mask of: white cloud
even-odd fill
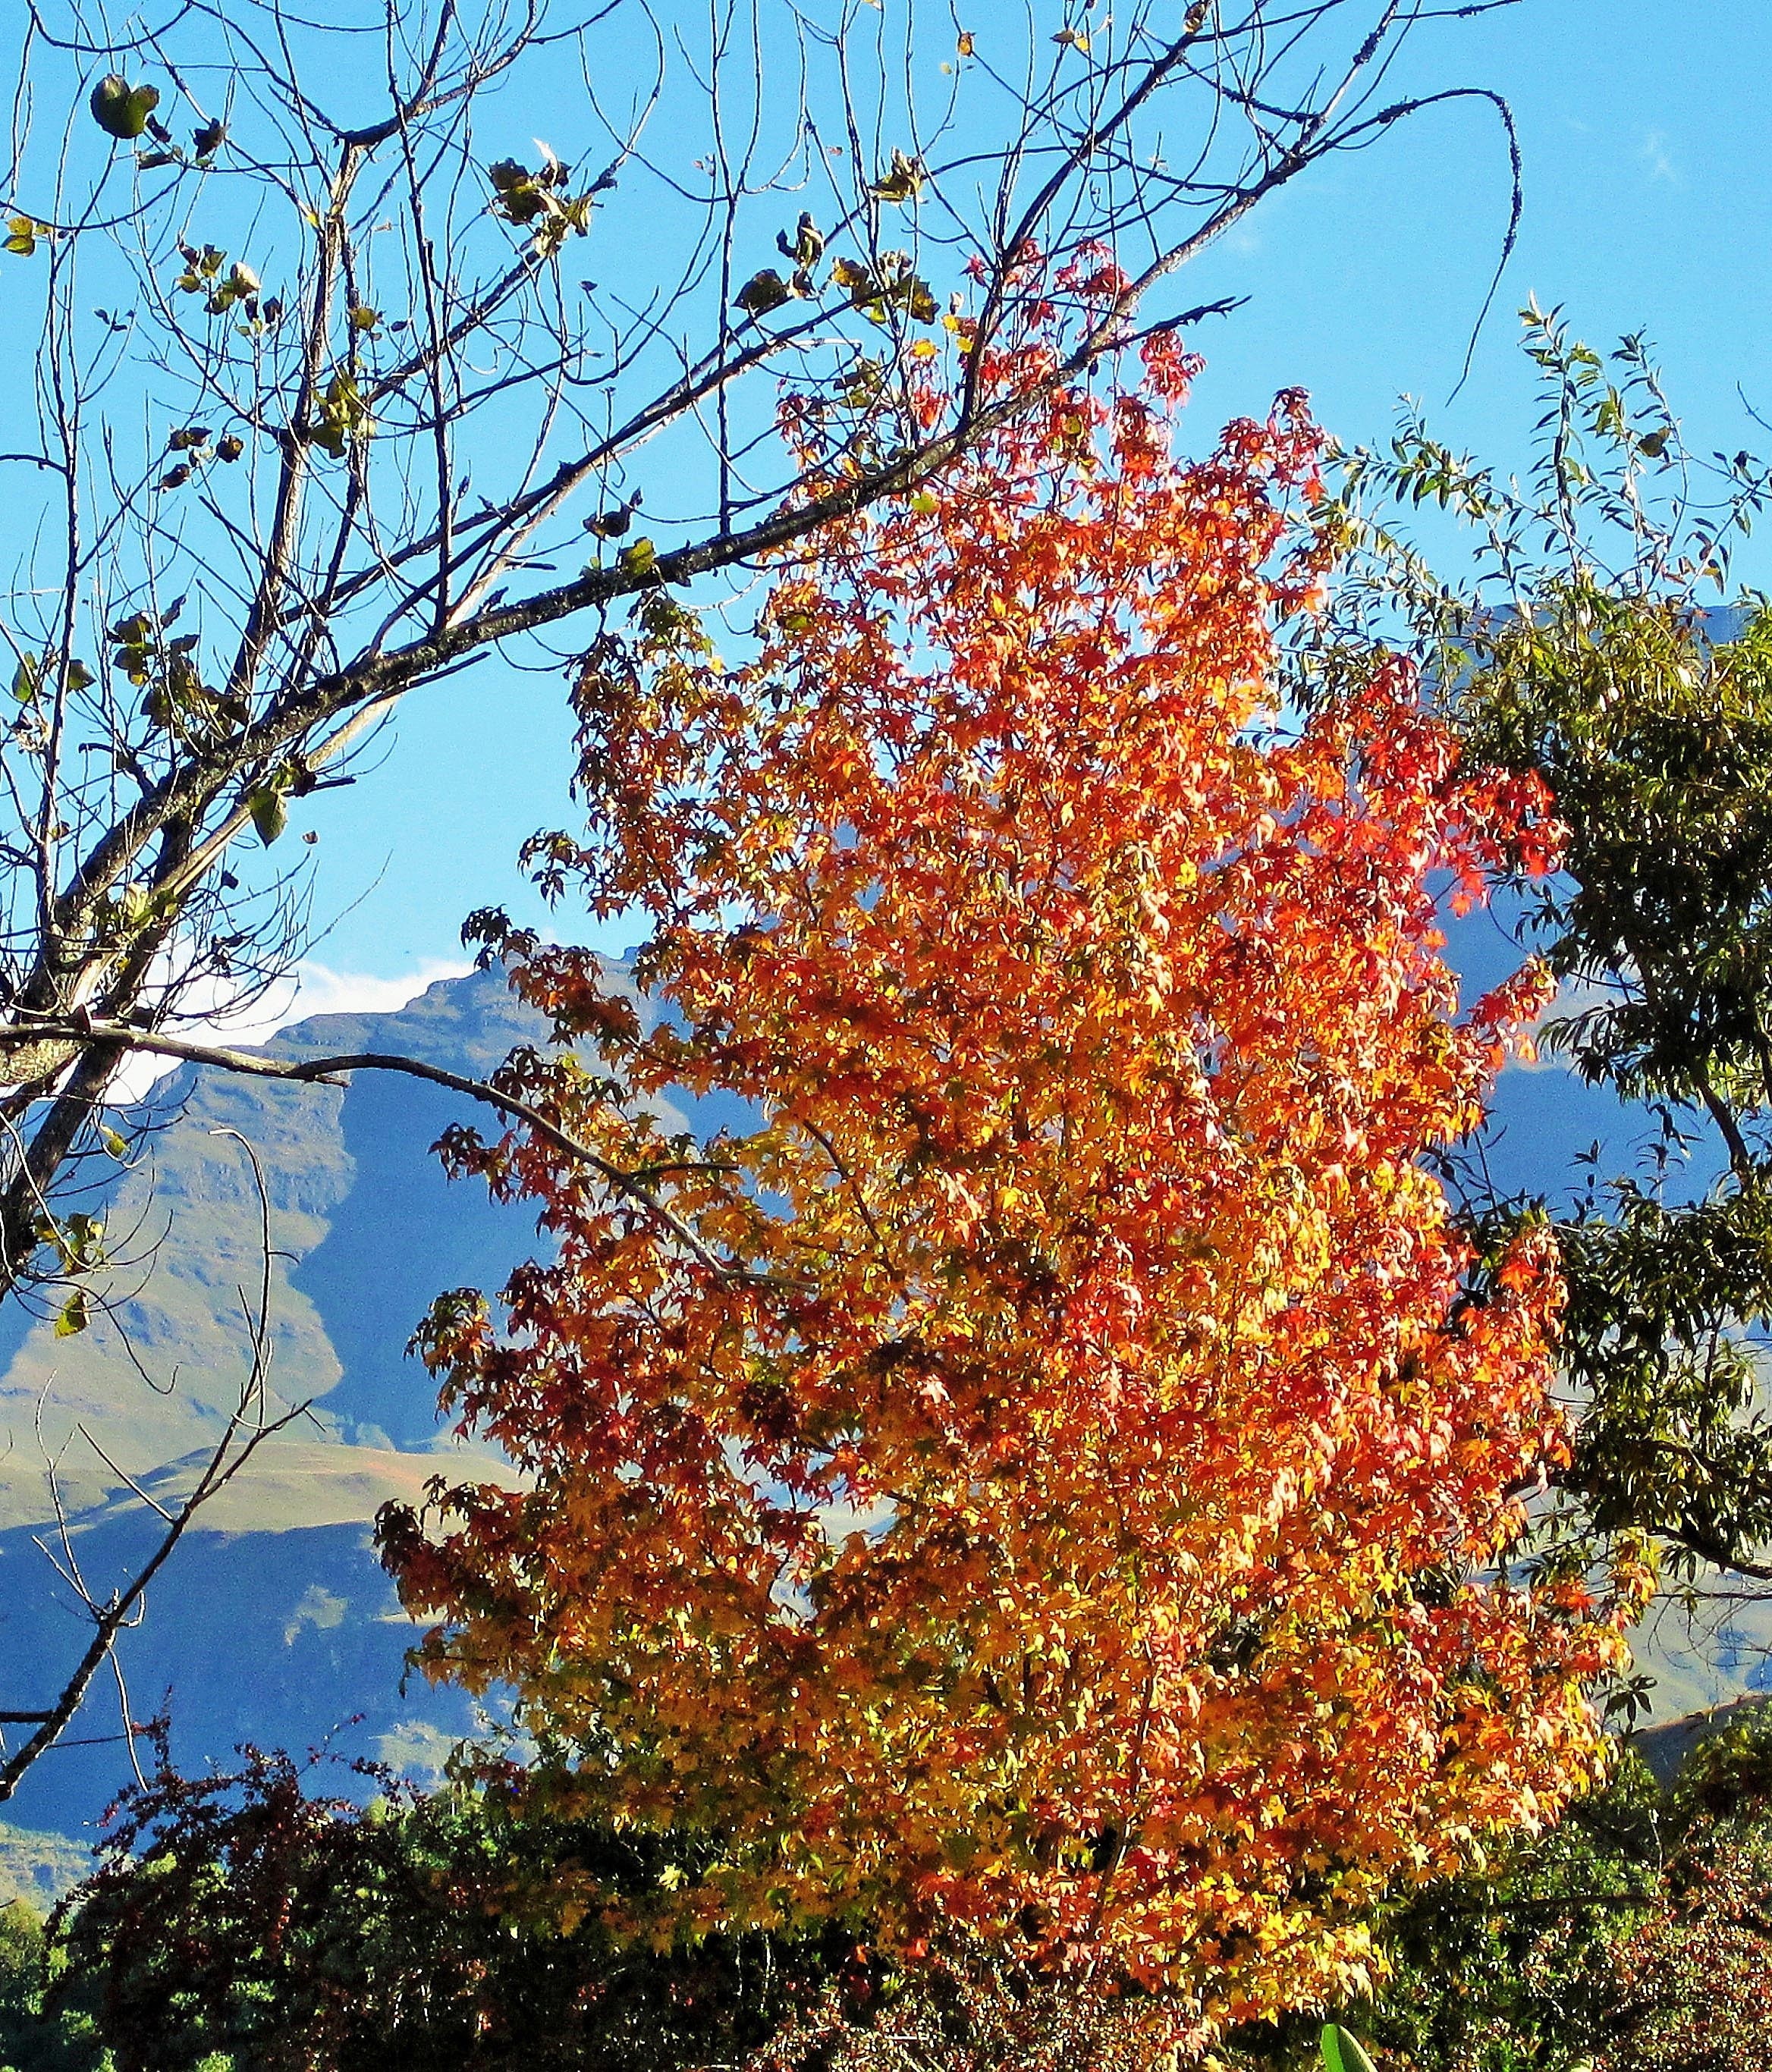
[[[338,971],[314,960],[299,965],[291,988],[286,990],[281,1001],[272,996],[253,1011],[253,1019],[263,1033],[246,1040],[261,1041],[280,1028],[315,1015],[331,1013],[390,1013],[405,1007],[438,980],[464,976],[474,968],[467,959],[425,960],[414,971],[392,977]]]
[[[1536,1042],[1547,1023],[1571,1021],[1597,1007],[1618,1005],[1623,997],[1619,987],[1565,979],[1551,1002],[1536,1016],[1526,1033]],[[1573,1069],[1566,1054],[1540,1052],[1530,1059],[1511,1055],[1505,1069],[1530,1071]]]
[[[1668,148],[1669,140],[1666,132],[1658,130],[1647,133],[1639,155],[1648,166],[1651,179],[1679,187],[1685,184]]]
[[[473,968],[466,960],[426,960],[413,971],[393,977],[339,971],[313,960],[302,962],[292,976],[245,1010],[179,1022],[178,1034],[192,1039],[246,1047],[262,1044],[281,1029],[319,1014],[391,1013],[403,1008],[437,980],[463,976]],[[139,1100],[171,1070],[164,1060],[144,1054],[130,1062],[119,1075],[113,1097],[120,1104]]]

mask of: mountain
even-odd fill
[[[434,1772],[451,1743],[476,1725],[471,1707],[456,1692],[401,1688],[413,1630],[372,1552],[371,1522],[383,1501],[421,1499],[425,1482],[446,1464],[434,1453],[404,1453],[338,1442],[271,1440],[186,1537],[163,1581],[153,1586],[142,1626],[125,1635],[117,1653],[121,1678],[102,1675],[68,1735],[30,1773],[8,1811],[27,1824],[76,1833],[89,1826],[130,1774],[121,1734],[122,1692],[133,1720],[167,1715],[175,1757],[188,1770],[223,1762],[243,1741],[374,1758],[413,1774]],[[70,1519],[65,1543],[39,1525],[0,1533],[0,1585],[9,1704],[47,1704],[88,1636],[76,1598],[46,1565],[47,1545],[99,1597],[137,1571],[158,1539],[162,1523],[142,1498],[125,1490]],[[145,1496],[163,1503],[182,1494],[196,1463],[187,1460],[139,1479]],[[508,1479],[509,1470],[488,1461],[467,1469],[478,1479]]]
[[[411,1079],[363,1073],[347,1088],[283,1085],[184,1068],[161,1083],[148,1103],[154,1132],[134,1170],[117,1172],[95,1202],[117,1264],[87,1332],[58,1338],[50,1315],[13,1317],[0,1346],[0,1703],[23,1709],[45,1701],[86,1642],[79,1601],[50,1564],[72,1563],[98,1597],[134,1570],[161,1523],[151,1506],[179,1493],[223,1429],[251,1366],[247,1321],[265,1264],[249,1145],[264,1174],[270,1218],[270,1385],[278,1404],[312,1408],[261,1453],[189,1534],[117,1654],[133,1717],[167,1712],[176,1755],[187,1765],[225,1761],[236,1741],[301,1748],[321,1741],[422,1772],[473,1720],[458,1693],[400,1689],[412,1632],[370,1546],[370,1523],[384,1500],[413,1498],[439,1470],[469,1478],[508,1476],[503,1463],[463,1451],[440,1428],[433,1386],[405,1345],[431,1297],[454,1285],[494,1288],[537,1242],[532,1215],[446,1180],[428,1149],[447,1121],[487,1118],[464,1100]],[[283,1032],[269,1049],[290,1056],[368,1050],[401,1052],[478,1075],[545,1031],[493,973],[439,983],[396,1014],[317,1017]],[[79,1832],[130,1776],[116,1679],[101,1677],[64,1742],[36,1766],[6,1811],[25,1827]],[[67,1527],[63,1543],[46,1464],[51,1460]]]
[[[23,1901],[39,1914],[46,1914],[56,1901],[84,1875],[90,1866],[86,1850],[61,1835],[28,1831],[0,1823],[0,1910],[14,1901]]]
[[[347,1087],[279,1084],[187,1067],[161,1083],[148,1104],[154,1130],[134,1170],[117,1174],[99,1202],[117,1268],[88,1331],[58,1338],[47,1317],[31,1321],[10,1305],[11,1342],[0,1342],[0,1524],[47,1518],[43,1456],[55,1455],[65,1503],[80,1509],[120,1485],[120,1478],[77,1433],[84,1422],[119,1468],[136,1474],[214,1442],[251,1363],[246,1320],[263,1268],[259,1202],[248,1149],[256,1154],[269,1194],[273,1252],[269,1305],[273,1390],[285,1404],[315,1401],[310,1430],[377,1446],[429,1448],[437,1435],[433,1392],[404,1346],[431,1297],[449,1285],[496,1282],[532,1240],[532,1222],[522,1211],[490,1204],[481,1189],[449,1185],[427,1149],[448,1120],[487,1118],[474,1104],[420,1082],[364,1073]],[[438,984],[394,1015],[316,1017],[282,1033],[268,1049],[290,1057],[381,1047],[478,1075],[544,1031],[493,973]]]
[[[133,1170],[117,1170],[97,1197],[117,1260],[105,1312],[80,1336],[57,1338],[49,1315],[0,1317],[0,1704],[26,1708],[47,1697],[85,1642],[78,1603],[49,1561],[72,1562],[99,1594],[137,1564],[159,1523],[151,1506],[176,1494],[221,1429],[249,1367],[245,1321],[263,1268],[259,1199],[245,1146],[256,1151],[270,1198],[272,1388],[282,1404],[311,1404],[189,1534],[117,1653],[131,1716],[168,1716],[175,1756],[188,1768],[226,1762],[237,1741],[372,1756],[422,1776],[475,1720],[459,1693],[401,1686],[412,1630],[373,1555],[369,1528],[381,1502],[413,1497],[432,1474],[500,1478],[504,1463],[461,1449],[439,1426],[432,1384],[405,1347],[431,1297],[451,1285],[495,1286],[537,1242],[532,1214],[446,1180],[428,1149],[449,1120],[487,1119],[464,1100],[405,1078],[365,1072],[345,1088],[289,1086],[186,1069],[162,1081],[147,1104],[154,1131]],[[494,973],[439,982],[395,1014],[316,1017],[283,1032],[269,1048],[290,1056],[368,1050],[405,1053],[479,1075],[545,1031]],[[46,1890],[67,1873],[63,1836],[85,1835],[130,1771],[117,1681],[103,1676],[63,1744],[37,1765],[5,1812],[20,1827],[0,1832],[0,1868],[25,1864],[37,1840]],[[1634,1119],[1615,1102],[1551,1067],[1503,1075],[1494,1165],[1511,1184],[1561,1186],[1574,1151],[1601,1137],[1611,1169],[1628,1163]],[[1642,1649],[1660,1720],[1772,1686],[1772,1609],[1725,1605],[1712,1626],[1688,1632],[1670,1605]],[[1467,934],[1455,954],[1477,986],[1518,964],[1516,946]],[[704,1133],[738,1116],[717,1103],[684,1104],[680,1120]],[[52,1457],[67,1525],[62,1543],[43,1464]],[[632,989],[619,965],[606,982]]]

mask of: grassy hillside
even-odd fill
[[[39,1832],[0,1823],[0,1908],[15,1900],[23,1901],[41,1914],[91,1869],[90,1855],[84,1847],[59,1833]]]
[[[254,1148],[266,1178],[272,1211],[273,1388],[284,1403],[315,1401],[311,1435],[376,1439],[424,1447],[435,1437],[435,1408],[424,1377],[404,1358],[406,1340],[430,1297],[453,1281],[497,1281],[534,1239],[532,1220],[468,1188],[449,1188],[427,1151],[445,1121],[474,1114],[471,1104],[414,1083],[363,1076],[348,1088],[292,1087],[184,1070],[161,1083],[150,1104],[161,1125],[133,1170],[117,1174],[104,1205],[110,1242],[121,1262],[87,1333],[57,1339],[46,1316],[0,1347],[0,1527],[50,1518],[43,1452],[56,1456],[65,1503],[79,1510],[101,1501],[118,1479],[78,1431],[83,1424],[131,1474],[154,1470],[211,1441],[236,1397],[249,1356],[243,1311],[261,1272],[259,1201],[241,1137]],[[285,1033],[271,1048],[288,1054],[374,1049],[405,1052],[477,1074],[542,1031],[493,974],[440,984],[395,1015],[316,1018]]]

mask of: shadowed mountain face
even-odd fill
[[[428,1149],[450,1120],[493,1120],[472,1104],[415,1081],[365,1072],[347,1089],[287,1087],[183,1070],[150,1097],[162,1126],[136,1170],[118,1173],[103,1202],[113,1255],[125,1259],[87,1333],[58,1340],[50,1319],[19,1318],[0,1350],[0,1703],[23,1708],[47,1701],[88,1638],[77,1603],[37,1543],[57,1547],[44,1457],[52,1454],[80,1571],[99,1597],[133,1571],[159,1522],[117,1470],[164,1500],[221,1430],[249,1366],[245,1315],[263,1269],[259,1196],[241,1137],[257,1152],[271,1203],[273,1389],[282,1404],[313,1405],[202,1518],[152,1591],[146,1618],[118,1650],[133,1716],[170,1713],[175,1753],[187,1766],[225,1760],[238,1740],[301,1749],[319,1741],[424,1770],[473,1722],[457,1694],[399,1688],[413,1634],[372,1552],[369,1527],[381,1502],[415,1498],[434,1473],[500,1478],[500,1464],[463,1454],[440,1429],[433,1384],[405,1348],[430,1301],[450,1285],[495,1287],[537,1242],[532,1211],[493,1204],[478,1185],[448,1183]],[[401,1052],[479,1076],[545,1030],[491,973],[438,984],[397,1014],[319,1017],[284,1032],[270,1047],[287,1053]],[[65,1742],[37,1766],[5,1813],[23,1826],[79,1832],[130,1775],[116,1681],[97,1684]]]
[[[147,1619],[118,1649],[130,1717],[169,1716],[174,1758],[189,1772],[226,1759],[238,1742],[376,1757],[420,1775],[437,1769],[452,1741],[473,1728],[472,1708],[458,1693],[400,1687],[412,1630],[372,1552],[370,1520],[380,1503],[396,1495],[417,1499],[435,1460],[327,1445],[275,1446],[273,1459],[216,1508],[221,1528],[193,1531],[178,1551],[175,1568],[151,1592]],[[47,1703],[88,1637],[72,1592],[55,1585],[31,1528],[0,1533],[0,1590],[8,1697],[25,1707]],[[65,1739],[35,1767],[6,1811],[24,1826],[86,1834],[130,1773],[117,1682],[105,1675]],[[99,1595],[134,1572],[154,1544],[159,1522],[142,1503],[125,1495],[75,1521],[69,1540],[86,1585]],[[158,1494],[175,1473],[143,1482]]]
[[[491,1202],[471,1184],[450,1184],[429,1148],[450,1122],[461,1120],[463,1103],[445,1090],[389,1076],[363,1075],[343,1104],[342,1135],[354,1182],[334,1209],[326,1235],[294,1272],[294,1284],[313,1302],[343,1372],[323,1405],[350,1441],[402,1448],[427,1448],[434,1440],[438,1420],[434,1388],[424,1370],[405,1350],[412,1330],[438,1293],[457,1286],[496,1287],[532,1239],[532,1218]]]

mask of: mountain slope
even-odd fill
[[[384,1500],[421,1500],[426,1478],[446,1463],[435,1457],[327,1443],[269,1441],[245,1479],[220,1497],[153,1590],[143,1626],[125,1635],[118,1651],[132,1720],[167,1716],[175,1759],[188,1770],[223,1762],[241,1741],[373,1757],[417,1774],[435,1770],[451,1741],[475,1726],[473,1708],[457,1693],[401,1687],[405,1655],[413,1634],[372,1550],[371,1522]],[[18,1527],[0,1536],[0,1604],[4,1604],[9,1702],[43,1704],[85,1638],[77,1601],[48,1571],[39,1532]],[[27,1825],[81,1832],[130,1774],[117,1683],[103,1678],[66,1739],[39,1762],[7,1811]],[[124,1494],[70,1522],[67,1544],[48,1542],[99,1595],[134,1572],[155,1540],[159,1522],[142,1499]],[[143,1490],[161,1502],[178,1494],[193,1464],[182,1462],[143,1479]],[[450,1464],[472,1478],[508,1479],[493,1463],[463,1460]]]
[[[86,1630],[74,1594],[57,1580],[43,1548],[75,1559],[98,1595],[125,1577],[150,1543],[158,1521],[117,1470],[160,1502],[175,1493],[222,1429],[249,1365],[245,1314],[263,1268],[259,1198],[245,1145],[256,1152],[270,1203],[272,1390],[284,1405],[312,1402],[310,1412],[261,1452],[183,1545],[118,1653],[134,1718],[167,1710],[181,1761],[224,1760],[236,1739],[302,1747],[351,1722],[338,1745],[421,1766],[471,1720],[455,1694],[398,1690],[411,1632],[372,1554],[368,1528],[382,1501],[417,1496],[430,1474],[497,1475],[498,1465],[462,1455],[439,1427],[433,1386],[405,1347],[430,1297],[453,1284],[494,1286],[537,1243],[532,1215],[446,1182],[427,1149],[449,1120],[489,1120],[469,1102],[413,1080],[364,1073],[347,1088],[293,1087],[183,1069],[150,1097],[158,1128],[136,1169],[113,1177],[102,1205],[118,1268],[87,1333],[58,1339],[47,1316],[14,1326],[0,1383],[0,1702],[25,1708],[44,1700],[84,1646]],[[319,1017],[284,1032],[269,1048],[288,1056],[370,1050],[404,1053],[478,1075],[545,1031],[494,974],[442,982],[394,1015]],[[64,1743],[36,1766],[7,1811],[26,1825],[77,1831],[130,1775],[115,1681],[101,1679]],[[68,1550],[59,1545],[47,1462],[69,1522]]]

